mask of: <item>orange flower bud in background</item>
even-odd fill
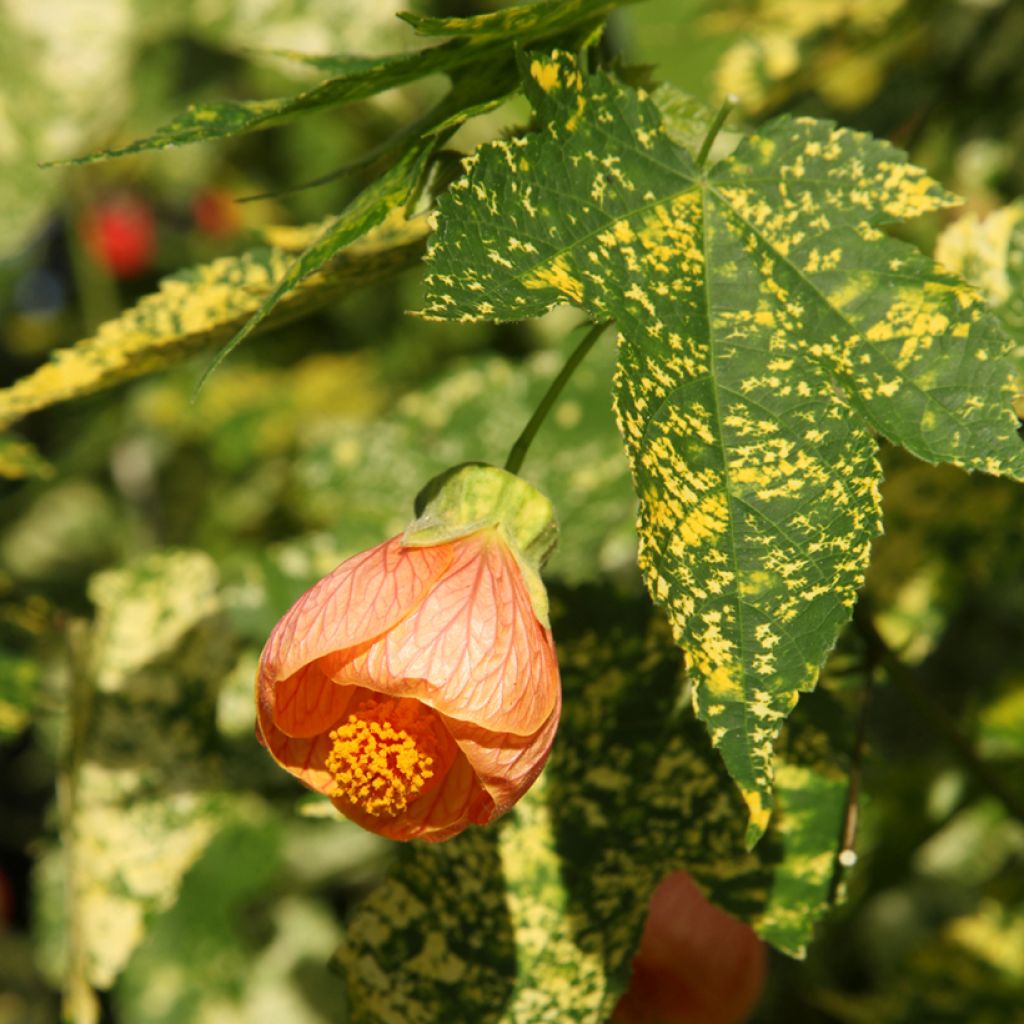
[[[273,629],[261,656],[257,681],[258,735],[277,762],[307,786],[329,797],[339,811],[369,830],[393,839],[445,840],[473,824],[485,824],[507,811],[535,781],[550,751],[561,708],[559,673],[539,570],[558,534],[549,501],[519,478],[494,467],[471,465],[453,469],[427,486],[420,514],[405,533],[344,562],[301,597]]]
[[[755,1008],[765,985],[765,947],[751,927],[709,902],[688,874],[679,870],[665,877],[653,893],[640,944],[633,965],[629,986],[613,1014],[613,1024],[743,1024]]]
[[[196,228],[202,233],[215,238],[228,238],[238,233],[245,226],[240,208],[231,192],[222,188],[206,187],[194,199],[192,205],[192,217]]]

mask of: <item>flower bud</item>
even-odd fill
[[[766,949],[751,927],[708,901],[687,872],[675,871],[664,878],[653,893],[628,988],[613,1013],[613,1024],[740,1024],[748,1019],[761,997],[765,981]]]
[[[261,655],[257,683],[258,735],[277,762],[307,786],[326,795],[343,814],[368,829],[389,838],[443,840],[474,824],[485,824],[507,811],[531,785],[543,766],[553,741],[561,706],[559,674],[539,569],[553,546],[556,530],[550,502],[518,477],[490,466],[466,465],[432,480],[417,502],[418,517],[403,534],[347,560],[298,599],[273,630]]]

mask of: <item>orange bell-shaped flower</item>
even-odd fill
[[[458,467],[427,487],[432,494],[407,532],[344,562],[301,597],[274,628],[261,655],[257,684],[258,734],[277,762],[309,787],[327,796],[343,814],[370,830],[393,839],[445,840],[472,824],[485,824],[508,810],[532,784],[546,761],[557,726],[561,703],[559,675],[539,567],[553,546],[556,533],[550,502],[521,479],[491,466]]]

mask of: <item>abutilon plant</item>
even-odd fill
[[[69,1021],[186,1019],[194,988],[221,984],[222,965],[238,962],[229,990],[247,1001],[256,948],[177,929],[228,918],[314,831],[333,857],[351,844],[373,867],[332,874],[324,902],[350,904],[335,958],[352,1024],[733,1024],[762,997],[766,947],[801,958],[813,939],[821,952],[800,990],[798,968],[774,960],[765,1019],[802,1019],[808,1011],[864,1020],[1011,1019],[1022,1004],[1017,948],[1024,893],[1005,830],[1024,822],[1018,622],[1024,617],[1024,120],[999,100],[1024,92],[1024,9],[1012,0],[779,4],[775,0],[724,0],[711,20],[745,38],[725,54],[718,111],[670,84],[702,69],[694,24],[643,65],[623,50],[631,0],[529,0],[458,18],[401,15],[425,41],[379,56],[289,54],[323,77],[280,98],[236,98],[237,68],[205,89],[216,53],[240,49],[238,18],[192,19],[201,34],[203,92],[233,98],[197,103],[158,130],[86,161],[241,135],[446,75],[451,88],[404,124],[385,125],[435,90],[412,90],[310,147],[308,130],[234,150],[216,176],[232,189],[207,188],[192,171],[152,177],[149,159],[133,162],[131,192],[69,193],[68,211],[21,254],[4,253],[0,305],[18,312],[0,328],[0,366],[39,362],[21,380],[0,387],[0,478],[39,480],[0,507],[0,754],[15,799],[0,796],[0,821],[24,822],[39,765],[52,765],[55,805],[37,817],[38,834],[0,843],[0,915],[18,932],[41,907],[37,935],[0,959],[63,975]],[[398,323],[407,283],[368,301],[390,315],[362,317],[366,304],[291,333],[270,358],[227,367],[193,414],[186,398],[192,379],[117,393],[73,419],[71,430],[53,409],[221,344],[192,397],[242,340],[418,266],[423,270],[408,340],[377,329]],[[46,143],[69,135],[50,93],[53,49],[39,32],[65,27],[0,13],[29,174]],[[877,897],[899,892],[930,944],[896,962],[874,955]],[[613,324],[616,334],[575,379],[572,399],[552,418],[532,485],[518,475],[535,434],[564,385]],[[310,183],[337,187],[241,214],[235,202],[294,191],[277,173],[316,160]],[[950,223],[959,199],[909,158],[926,154],[930,166],[954,168],[977,211]],[[210,259],[141,294],[147,274],[174,252],[207,251]],[[334,820],[313,823],[249,769],[259,764]],[[329,537],[331,552],[356,553],[288,605],[312,581],[308,548]],[[593,326],[572,351],[552,337],[568,307]],[[216,873],[238,869],[218,915],[204,901]],[[958,899],[936,909],[921,875],[955,882]],[[551,618],[542,574],[564,521]],[[43,360],[51,341],[80,319],[91,335]],[[865,81],[885,102],[840,124]],[[502,469],[469,460],[493,456],[532,413]],[[344,195],[305,225],[268,222]],[[202,948],[217,977],[165,957]],[[7,174],[17,221],[34,188]],[[816,926],[847,895],[851,913],[837,930]],[[105,564],[163,537],[183,546]],[[873,793],[872,828],[857,834],[860,793]],[[382,846],[342,819],[389,840],[419,840],[378,858]],[[88,35],[87,64],[101,66],[102,24]],[[270,906],[275,956],[293,940]],[[408,480],[423,490],[400,533]],[[118,291],[137,304],[100,324]],[[78,463],[96,438],[110,442],[109,456]],[[910,241],[940,233],[934,260]]]

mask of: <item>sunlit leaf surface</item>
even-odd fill
[[[45,869],[42,881],[62,887],[55,895],[65,922],[65,966],[71,991],[86,1006],[90,987],[109,988],[144,935],[147,918],[174,904],[181,878],[221,826],[225,799],[214,753],[206,747],[217,682],[230,664],[231,641],[223,626],[216,567],[204,553],[181,552],[154,555],[127,567],[95,576],[89,593],[97,608],[97,619],[78,657],[69,695],[70,714],[60,791],[61,842],[56,871]]]
[[[511,53],[513,47],[585,25],[598,23],[613,9],[622,5],[623,0],[547,0],[541,3],[521,5],[487,15],[465,19],[436,19],[410,15],[406,18],[423,34],[465,37],[423,50],[371,58],[347,56],[334,58],[299,58],[332,75],[314,88],[287,98],[197,104],[152,134],[131,144],[65,162],[78,164],[240,134],[270,125],[294,114],[308,112],[365,98],[436,73],[448,73],[474,63],[486,68],[498,55]]]

